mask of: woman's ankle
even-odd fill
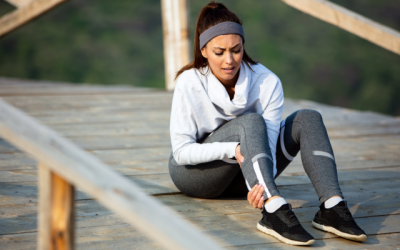
[[[274,196],[273,200],[272,198],[271,200],[272,196],[270,199],[268,199],[264,206],[265,210],[269,213],[273,213],[277,210],[282,206],[286,204],[287,204],[286,200],[280,196]]]
[[[265,205],[273,200],[277,198],[283,198],[280,196],[273,196],[269,198],[264,202],[264,206]]]

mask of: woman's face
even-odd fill
[[[232,34],[228,34],[226,35],[222,35],[215,37],[207,43],[205,47],[201,50],[203,57],[207,58],[210,67],[214,75],[225,85],[232,85],[236,84],[237,78],[237,74],[239,70],[243,55],[242,39],[240,35]]]

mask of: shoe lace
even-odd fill
[[[340,211],[342,216],[345,221],[352,221],[353,219],[353,218],[349,210],[346,206],[338,206],[336,209]]]
[[[296,216],[292,210],[287,210],[284,214],[285,217],[287,218],[289,226],[291,226],[299,224],[299,222]]]

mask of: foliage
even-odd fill
[[[102,84],[124,84],[164,88],[164,67],[160,0],[112,1],[99,0],[95,3],[81,0],[72,0],[8,35],[0,40],[0,76]],[[292,8],[278,0],[261,1],[251,0],[228,0],[223,2],[242,19],[246,35],[246,50],[250,56],[270,69],[282,79],[286,98],[308,99],[324,103],[363,110],[370,110],[400,116],[400,56],[386,50],[356,36]],[[335,0],[333,2],[395,29],[400,31],[400,6],[397,0]],[[190,0],[190,35],[192,39],[196,18],[200,10],[208,1]],[[4,2],[0,2],[0,15],[13,9]]]

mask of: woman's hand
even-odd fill
[[[262,185],[258,184],[257,184],[250,190],[247,196],[247,199],[250,204],[251,205],[255,208],[257,209],[257,208],[261,210],[264,202],[264,196],[261,194],[263,194],[264,188]]]
[[[235,156],[241,168],[241,164],[244,160],[244,158],[241,154],[240,149],[240,144],[238,145],[237,146],[235,150]]]

